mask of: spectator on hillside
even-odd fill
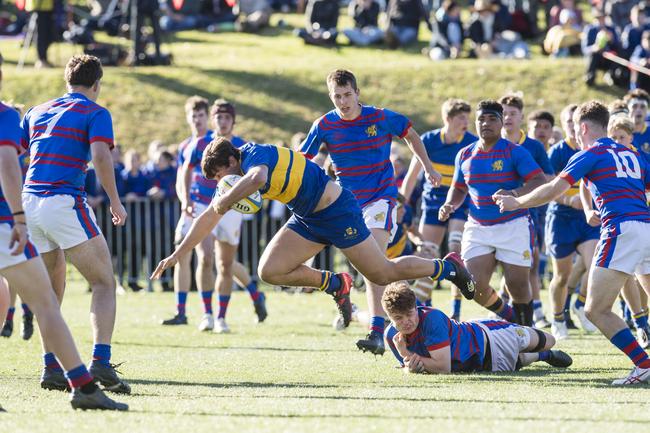
[[[130,148],[125,155],[125,167],[122,171],[121,175],[125,185],[125,199],[127,202],[136,200],[142,197],[146,197],[149,186],[149,180],[142,169],[141,164],[141,159],[140,154],[136,151]]]
[[[544,51],[553,57],[566,57],[570,55],[581,55],[581,29],[577,22],[577,18],[574,12],[569,9],[563,9],[560,14],[560,24],[552,27],[547,34],[544,43]]]
[[[611,25],[615,28],[617,32],[621,33],[626,26],[630,23],[631,10],[639,3],[639,0],[610,0],[605,4],[605,8],[604,10],[605,14],[609,16],[611,21]]]
[[[472,14],[469,25],[467,29],[467,35],[471,42],[470,57],[489,58],[495,55],[503,57],[518,58],[525,58],[529,56],[527,44],[521,40],[521,36],[514,32],[507,30],[507,23],[500,12],[501,6],[492,3],[488,0],[476,0],[472,9]]]
[[[159,2],[161,12],[160,25],[162,30],[166,32],[171,32],[194,29],[204,28],[211,24],[208,17],[202,13],[202,0],[185,0],[180,4],[180,8],[176,9],[176,2],[162,0]]]
[[[387,7],[387,11],[388,27],[385,33],[385,40],[389,48],[393,49],[411,44],[417,40],[420,23],[420,21],[424,21],[429,29],[432,29],[428,14],[421,0],[389,0]]]
[[[382,41],[384,36],[383,32],[378,28],[378,19],[380,11],[380,6],[376,0],[354,0],[349,3],[348,14],[353,18],[355,26],[352,28],[348,28],[342,31],[353,45],[366,46]]]
[[[647,23],[646,7],[645,3],[639,3],[631,10],[630,17],[630,22],[624,29],[621,36],[621,45],[627,58],[629,58],[635,50],[641,43],[642,33],[648,28]]]
[[[564,10],[569,10],[573,12],[575,16],[576,24],[582,28],[584,21],[583,17],[582,12],[576,5],[575,0],[560,0],[559,4],[554,5],[550,10],[549,25],[549,29],[555,26],[560,24],[560,13]]]
[[[240,31],[251,33],[257,33],[262,29],[269,26],[270,16],[271,18],[272,10],[269,0],[239,0],[237,4],[238,19],[237,21],[236,28]]]
[[[334,46],[336,43],[338,19],[339,19],[339,9],[338,0],[309,0],[305,13],[307,20],[307,24],[306,28],[297,30],[297,35],[304,40],[306,44],[325,46]]]
[[[176,169],[173,165],[174,161],[174,157],[169,151],[161,151],[158,155],[153,171],[147,173],[150,187],[146,195],[155,200],[160,200],[174,198],[176,195],[175,187],[176,181]]]
[[[429,57],[433,60],[440,60],[448,58],[454,59],[460,56],[461,51],[464,38],[463,31],[463,26],[460,15],[461,11],[460,5],[453,0],[445,0],[441,7],[435,14],[435,20],[432,21],[432,35],[428,52]]]
[[[165,145],[161,140],[154,140],[149,143],[147,150],[147,160],[142,170],[146,173],[153,172],[160,153],[166,150]]]
[[[629,60],[636,65],[641,66],[646,68],[650,68],[650,29],[643,32],[640,45],[636,47]],[[650,77],[645,74],[637,72],[633,70],[630,79],[630,88],[639,88],[650,92]]]
[[[590,86],[594,85],[596,72],[598,70],[606,70],[606,81],[611,84],[614,66],[611,61],[604,58],[602,54],[606,51],[618,51],[619,47],[619,40],[615,28],[606,24],[606,15],[599,10],[595,9],[593,10],[594,22],[586,26],[582,34],[582,50],[583,54],[587,59],[587,71],[584,79],[586,84]]]
[[[35,68],[52,68],[53,66],[48,60],[47,52],[50,46],[56,39],[57,27],[57,23],[55,15],[62,12],[62,2],[56,2],[53,0],[27,0],[25,4],[25,10],[36,15],[36,46],[38,59],[35,63]]]

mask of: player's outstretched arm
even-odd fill
[[[11,146],[0,146],[0,185],[10,210],[13,214],[22,212],[22,202],[21,198],[22,182],[22,175],[15,148]],[[27,231],[25,223],[25,218],[23,214],[14,216],[15,223],[11,235],[10,246],[12,255],[17,255],[22,253],[27,242]]]
[[[164,271],[172,267],[177,263],[179,258],[188,253],[206,237],[214,228],[222,218],[222,214],[217,213],[213,206],[209,206],[199,217],[194,220],[188,233],[181,243],[172,254],[160,262],[150,277],[150,279],[157,279],[161,277]]]
[[[242,199],[258,191],[266,184],[268,177],[268,167],[264,165],[252,167],[241,179],[235,183],[231,189],[227,191],[216,200],[213,205],[218,213],[223,214],[229,210],[233,205]]]
[[[434,169],[426,151],[426,149],[419,135],[412,126],[404,138],[404,140],[413,153],[424,170],[428,181],[435,187],[439,186],[442,178],[441,174]]]
[[[91,149],[92,161],[99,181],[109,198],[113,224],[119,226],[124,225],[127,217],[127,211],[121,203],[116,184],[113,164],[113,160],[108,143],[100,141],[91,143]]]
[[[501,212],[510,211],[518,209],[536,207],[547,203],[555,199],[566,192],[571,186],[567,181],[560,177],[556,177],[552,182],[543,184],[532,191],[520,197],[515,197],[511,195],[500,194],[496,193],[492,198],[499,207]]]

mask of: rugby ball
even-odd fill
[[[262,205],[262,197],[258,190],[254,192],[254,193],[242,199],[231,206],[231,209],[244,214],[253,214],[259,211]],[[242,177],[238,175],[225,175],[219,182],[217,188],[217,194],[220,196],[232,188]]]

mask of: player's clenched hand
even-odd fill
[[[163,275],[164,271],[174,266],[178,261],[177,257],[173,254],[168,257],[160,261],[158,265],[150,277],[153,280],[158,279]]]
[[[427,171],[427,178],[430,183],[435,187],[439,186],[442,179],[442,175],[437,171],[435,169],[431,168],[431,169]]]
[[[450,203],[444,203],[439,210],[438,215],[438,219],[442,222],[446,221],[451,215],[454,211],[454,206]]]
[[[11,255],[16,256],[22,254],[27,243],[28,237],[27,232],[27,228],[25,224],[15,224],[12,229],[11,233],[9,246]]]
[[[118,226],[122,226],[126,223],[127,214],[126,210],[122,204],[120,202],[116,203],[111,203],[110,209],[112,216],[112,221],[114,225]]]
[[[424,364],[421,357],[417,354],[412,354],[404,358],[404,363],[410,372],[415,373],[422,373],[424,370]]]
[[[508,195],[500,195],[495,193],[492,198],[499,207],[501,213],[514,210],[518,208],[519,204],[516,198],[512,196]]]
[[[585,212],[587,222],[590,226],[597,227],[601,225],[601,221],[599,213],[597,210],[592,209]]]

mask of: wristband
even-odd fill
[[[24,210],[20,210],[22,211],[19,211],[12,213],[12,216],[24,215],[25,214]]]

